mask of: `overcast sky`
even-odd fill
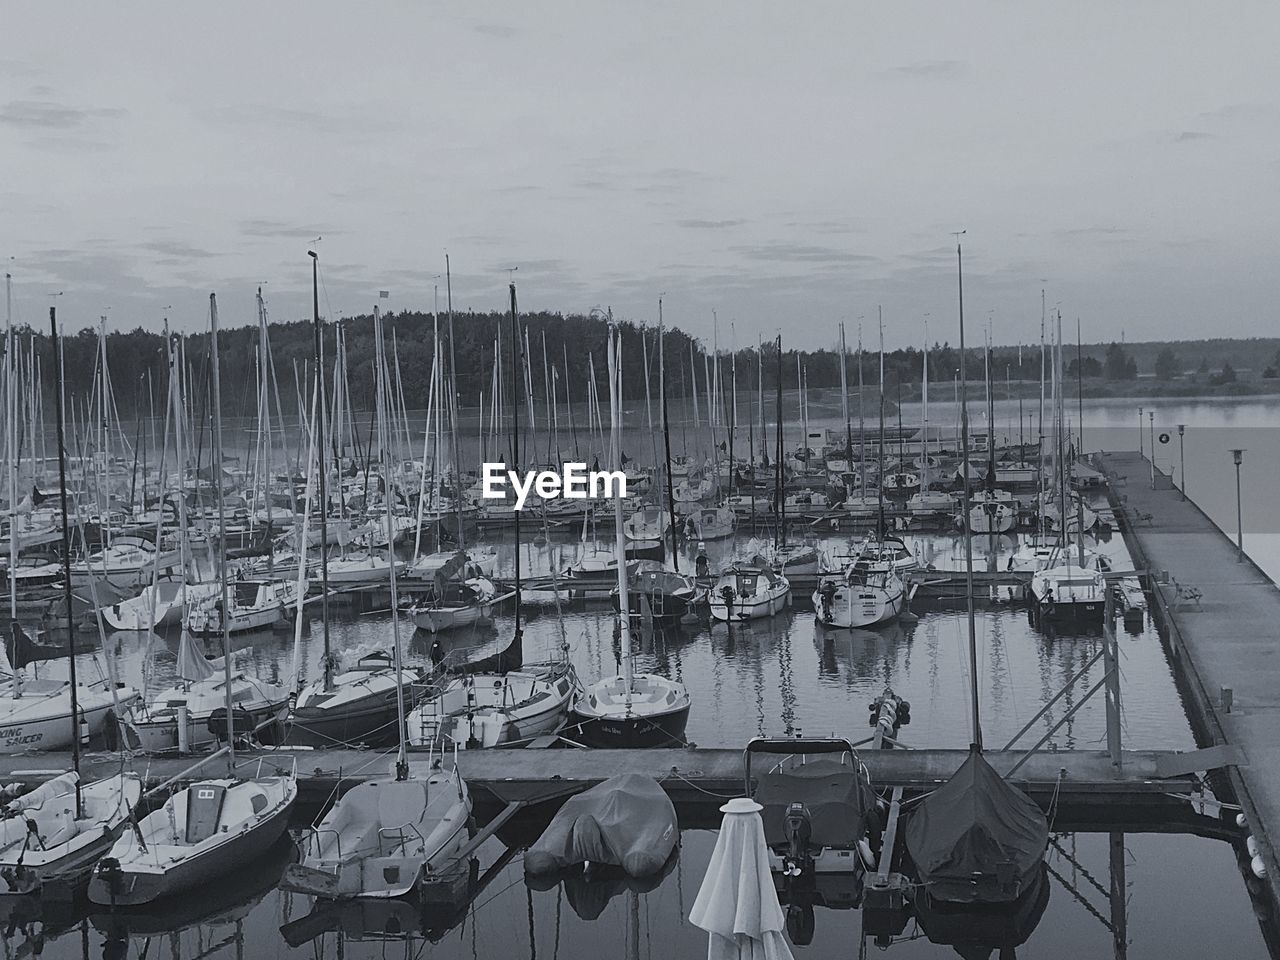
[[[59,289],[59,314],[72,330],[106,313],[113,328],[205,325],[208,292],[217,291],[224,325],[250,322],[259,280],[276,319],[309,314],[308,242],[318,235],[327,313],[365,312],[387,288],[392,309],[429,307],[446,249],[453,260],[455,308],[501,309],[509,265],[515,267],[522,308],[584,311],[599,303],[633,319],[653,320],[663,292],[668,322],[709,338],[715,309],[723,343],[774,336],[807,348],[834,342],[836,321],[864,317],[869,341],[882,303],[888,343],[919,342],[927,313],[931,340],[957,340],[953,231],[966,228],[966,316],[978,328],[991,316],[998,342],[1037,338],[1042,284],[1070,323],[1081,316],[1086,338],[1275,334],[1280,158],[1280,12],[1274,3],[621,3],[223,3],[8,4],[0,66],[0,198],[19,318],[38,321]]]

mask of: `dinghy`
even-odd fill
[[[250,780],[214,779],[197,782],[173,794],[161,808],[146,816],[136,827],[123,833],[96,867],[87,891],[93,903],[115,906],[141,904],[197,889],[228,876],[269,848],[282,836],[298,791],[295,778],[282,776]]]
[[[569,799],[556,814],[547,828],[524,855],[525,877],[556,875],[588,864],[618,867],[630,876],[643,877],[661,872],[679,842],[679,830],[674,806],[662,787],[653,778],[640,774],[623,774],[611,778]]]
[[[72,772],[56,777],[5,805],[0,826],[0,885],[0,893],[19,894],[38,892],[46,879],[58,875],[74,874],[89,867],[111,847],[122,832],[141,796],[141,776],[132,773],[121,774],[88,784],[80,784],[78,774]]]

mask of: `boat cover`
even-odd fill
[[[1048,824],[1040,808],[1022,792],[1005,781],[988,763],[976,746],[959,770],[942,786],[920,802],[906,823],[905,842],[922,883],[926,883],[933,899],[947,902],[996,903],[1012,901],[1033,880],[1048,844]]]
[[[785,823],[786,811],[791,803],[803,803],[809,813],[811,828],[810,842],[812,846],[852,850],[873,825],[870,821],[876,817],[874,792],[859,766],[834,759],[814,758],[802,764],[794,761],[783,767],[770,770],[758,777],[754,799],[765,808],[762,813],[766,843],[774,848],[787,845]]]
[[[918,888],[913,900],[913,909],[922,930],[931,943],[951,946],[964,960],[987,960],[998,951],[1001,958],[1009,956],[1029,939],[1046,911],[1051,889],[1043,862],[1037,867],[1024,891],[1013,902],[999,906],[943,904],[934,901],[923,888]]]
[[[678,841],[679,834],[674,806],[660,785],[652,778],[638,774],[624,774],[612,778],[568,800],[524,857],[525,872],[529,875],[547,874],[588,863],[618,866],[631,876],[646,876],[661,871]]]

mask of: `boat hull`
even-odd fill
[[[392,688],[344,705],[339,709],[303,708],[295,710],[284,722],[282,735],[275,740],[280,744],[329,747],[347,744],[364,744],[368,746],[384,746],[397,741],[396,722],[397,706],[396,690]],[[410,685],[404,684],[406,707],[412,704]],[[269,742],[274,738],[263,738]]]
[[[639,717],[621,718],[581,713],[573,709],[569,712],[568,723],[561,735],[567,739],[593,748],[649,748],[685,746],[684,734],[688,719],[690,705],[686,702],[678,709],[663,714],[649,713]]]
[[[286,829],[292,803],[283,806],[249,830],[230,836],[227,841],[170,867],[161,873],[118,869],[114,872],[107,870],[108,864],[104,860],[89,882],[88,897],[94,903],[115,906],[125,906],[149,903],[158,899],[187,892],[235,873],[274,845]]]

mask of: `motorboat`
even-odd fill
[[[879,851],[881,826],[876,797],[867,770],[849,741],[842,739],[753,738],[744,749],[745,789],[763,809],[761,813],[773,871],[782,875],[788,885],[811,886],[817,874],[861,874],[874,864],[873,855]],[[759,757],[769,760],[767,768],[758,770]]]
[[[723,621],[743,621],[771,616],[789,607],[791,587],[786,578],[762,561],[760,563],[736,564],[721,574],[711,589],[709,595],[711,618]]]
[[[955,508],[956,501],[953,494],[943,491],[923,489],[909,497],[906,504],[908,512],[914,516],[929,516],[939,514],[950,514]]]
[[[222,883],[275,844],[287,827],[289,815],[298,794],[294,776],[276,776],[250,779],[223,778],[199,781],[174,793],[162,807],[144,817],[134,829],[124,831],[95,869],[87,889],[90,901],[115,907],[147,903],[166,897]]]
[[[328,560],[327,578],[330,585],[370,585],[389,581],[391,574],[391,562],[386,556],[367,551],[359,551]],[[404,561],[396,561],[396,571],[397,577],[403,576],[407,565]]]
[[[894,621],[904,608],[907,594],[903,581],[890,569],[860,570],[855,562],[849,565],[842,575],[821,577],[813,593],[812,600],[818,621],[826,626],[861,628],[874,626]]]
[[[407,719],[407,737],[410,745],[419,748],[433,745],[441,751],[455,745],[461,748],[494,747],[531,739],[553,732],[562,725],[578,686],[572,667],[566,662],[556,662],[503,673],[475,673],[451,678],[437,691],[429,687]]]
[[[314,826],[302,835],[300,862],[287,869],[281,886],[287,889],[310,893],[328,901],[361,898],[387,899],[401,897],[413,891],[423,878],[449,865],[466,841],[472,803],[468,788],[455,766],[432,769],[429,776],[400,779],[384,778],[361,782],[343,794]]]
[[[283,625],[293,617],[299,596],[299,582],[294,579],[238,579],[229,583],[228,610],[225,618],[227,632],[233,633]],[[220,589],[191,606],[185,618],[185,626],[190,632],[199,636],[220,636],[224,629],[223,601]],[[308,585],[305,579],[301,585],[301,593],[305,595]]]
[[[422,678],[418,670],[404,668],[397,674],[391,654],[379,650],[359,658],[352,667],[331,677],[328,685],[323,678],[309,683],[299,692],[285,721],[282,742],[292,745],[332,746],[346,744],[384,745],[396,740],[397,697],[401,690],[407,702],[412,702],[412,686]]]
[[[38,894],[46,879],[87,869],[111,848],[126,826],[142,795],[142,778],[136,773],[123,773],[90,783],[81,783],[75,771],[57,776],[5,804],[0,830],[0,894]]]

